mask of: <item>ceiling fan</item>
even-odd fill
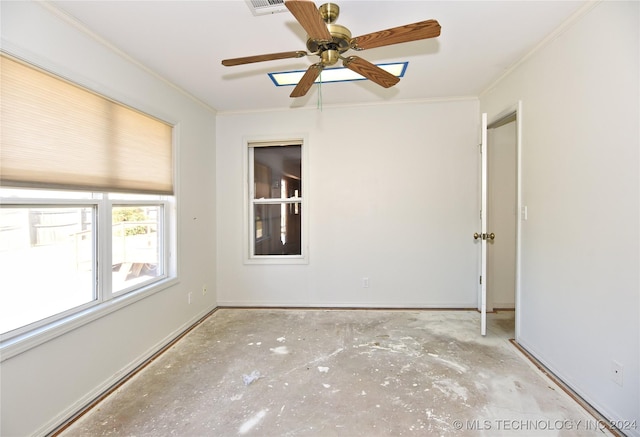
[[[430,38],[439,36],[441,28],[437,20],[427,20],[353,37],[347,28],[335,23],[339,15],[339,6],[333,3],[326,3],[317,8],[313,2],[308,0],[286,0],[285,5],[307,33],[308,39],[306,45],[309,52],[299,51],[282,52],[222,60],[222,66],[233,66],[265,61],[293,58],[314,55],[321,57],[319,61],[309,67],[290,95],[292,98],[304,96],[309,90],[324,68],[333,65],[342,60],[343,66],[386,88],[390,87],[399,82],[399,78],[358,56],[342,56],[344,52],[352,49],[357,51]]]

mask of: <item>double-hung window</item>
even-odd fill
[[[175,260],[172,256],[175,202],[173,191],[173,129],[171,125],[10,57],[2,55],[2,118],[0,175],[0,339],[5,342],[93,311],[99,311],[116,302],[123,302],[131,296],[152,292],[160,284],[175,276]]]
[[[248,230],[249,238],[248,249],[250,262],[304,262],[306,258],[305,248],[306,244],[305,238],[304,203],[306,187],[303,186],[303,140],[293,140],[289,141],[248,142],[248,202]]]

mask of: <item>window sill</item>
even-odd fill
[[[282,256],[265,256],[261,257],[257,256],[252,258],[246,258],[243,264],[258,265],[302,265],[309,264],[307,257],[295,256],[288,256],[284,255]]]
[[[93,306],[85,310],[34,329],[17,336],[5,339],[0,335],[0,363],[54,339],[132,304],[137,302],[178,283],[178,279],[174,277],[151,284],[138,290],[102,303]]]

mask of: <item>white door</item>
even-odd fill
[[[486,324],[487,296],[486,292],[487,264],[487,228],[487,173],[488,165],[487,142],[487,114],[483,112],[481,124],[481,136],[480,153],[481,157],[480,182],[481,193],[480,216],[480,232],[474,234],[474,239],[480,244],[480,254],[479,269],[480,271],[478,283],[478,309],[481,315],[481,335],[486,336]]]

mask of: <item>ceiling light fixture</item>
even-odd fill
[[[347,68],[341,67],[339,68],[328,68],[324,69],[314,83],[342,82],[362,80],[368,80],[365,77]],[[292,86],[297,85],[307,70],[294,70],[292,71],[278,72],[268,73],[268,75],[276,86]],[[375,64],[379,67],[397,77],[403,77],[408,65],[408,61],[396,63]]]

